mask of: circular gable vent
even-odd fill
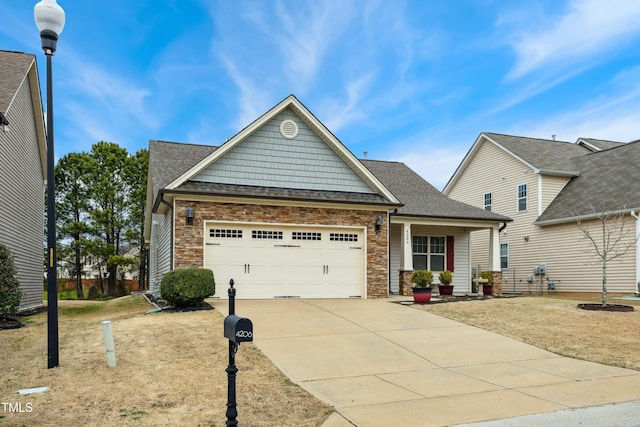
[[[298,127],[296,123],[294,121],[287,119],[282,122],[280,126],[280,132],[284,137],[288,139],[292,139],[296,137],[298,133]]]

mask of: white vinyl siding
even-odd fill
[[[399,294],[399,273],[401,265],[402,253],[402,249],[401,245],[404,231],[403,225],[399,224],[391,224],[390,229],[390,292],[394,294]]]
[[[0,132],[0,241],[12,252],[19,282],[23,293],[19,310],[26,310],[43,306],[44,240],[44,180],[37,138],[29,81],[26,77],[6,113],[10,124],[10,132]]]
[[[150,252],[149,256],[150,260],[150,273],[149,290],[154,291],[159,290],[160,285],[163,275],[171,269],[172,218],[172,211],[164,215],[160,214],[152,214],[152,222]]]
[[[547,264],[547,277],[554,281],[557,292],[601,292],[602,286],[601,267],[590,243],[583,236],[575,222],[552,226],[538,227],[533,224],[537,218],[537,209],[529,209],[524,212],[518,212],[515,191],[520,184],[527,184],[527,195],[530,200],[538,200],[538,180],[532,169],[490,143],[484,142],[458,181],[448,194],[452,198],[481,207],[478,195],[489,191],[493,192],[493,211],[514,218],[500,234],[501,243],[509,243],[509,268],[503,270],[503,292],[537,293],[541,285],[534,281],[528,283],[527,276],[533,275],[533,268],[539,264]],[[635,247],[623,257],[608,263],[608,291],[633,293],[635,289]],[[471,232],[471,265],[480,270],[488,270],[488,258],[489,230]],[[542,209],[546,209],[570,178],[542,176]],[[635,226],[629,217],[627,227],[633,232]],[[584,223],[595,227],[594,220]],[[487,168],[486,164],[492,164],[494,168]],[[546,278],[542,287],[546,291]]]
[[[199,181],[241,185],[286,188],[364,193],[375,193],[372,189],[349,167],[339,155],[335,152],[296,114],[290,109],[286,109],[231,150],[213,164],[192,178],[193,181]],[[280,125],[283,120],[293,120],[297,125],[299,130],[296,138],[290,139],[281,136]]]

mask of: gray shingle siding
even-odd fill
[[[195,176],[191,180],[227,184],[271,187],[280,188],[293,188],[309,190],[341,191],[355,193],[375,193],[299,116],[290,109],[286,109],[235,147],[212,165]],[[294,120],[298,127],[298,135],[293,139],[286,139],[279,133],[282,120]]]
[[[20,307],[23,310],[42,306],[44,239],[44,184],[29,83],[25,77],[6,114],[10,124],[10,133],[0,132],[0,241],[8,247],[13,254],[19,282],[24,293]]]

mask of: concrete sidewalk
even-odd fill
[[[254,343],[292,380],[319,398],[334,406],[337,412],[325,422],[324,427],[442,426],[486,421],[629,401],[640,400],[640,372],[562,357],[506,337],[395,303],[393,299],[355,300],[236,300],[236,314],[250,318],[254,326]],[[214,301],[213,305],[226,316],[228,301]]]

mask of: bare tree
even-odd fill
[[[628,229],[625,225],[625,216],[629,213],[627,209],[614,211],[604,209],[598,212],[593,205],[589,205],[594,215],[589,218],[596,220],[597,226],[590,227],[583,223],[582,219],[578,217],[577,223],[584,236],[591,242],[594,250],[602,265],[602,307],[607,306],[607,262],[623,256],[628,252],[630,248],[635,247],[637,240],[634,232]]]

